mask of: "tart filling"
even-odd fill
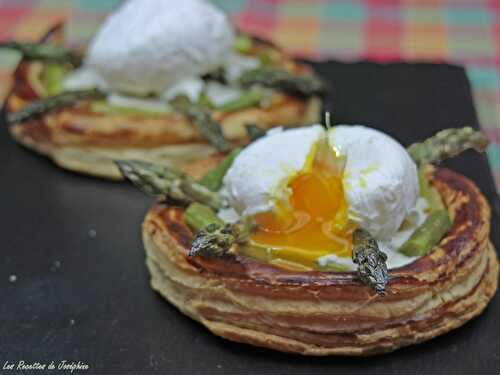
[[[39,97],[51,98],[65,92],[95,90],[93,94],[95,101],[90,107],[97,113],[131,113],[149,115],[171,113],[179,110],[171,101],[180,95],[186,98],[194,105],[198,103],[212,110],[230,112],[245,108],[266,106],[270,105],[273,94],[282,92],[303,97],[315,96],[323,91],[322,83],[304,66],[286,57],[277,47],[241,32],[236,32],[225,14],[206,0],[188,0],[180,2],[159,3],[151,0],[129,0],[108,17],[94,38],[85,54],[46,42],[40,43],[6,42],[1,47],[19,50],[27,61],[41,62],[32,73],[37,84],[33,87]],[[65,100],[57,107],[75,104],[77,100]],[[21,122],[17,117],[10,122]]]
[[[188,256],[201,258],[245,256],[291,271],[356,271],[360,280],[380,294],[385,294],[389,278],[387,270],[408,264],[425,255],[444,237],[451,226],[451,218],[439,195],[426,176],[427,165],[455,155],[468,148],[483,151],[487,144],[486,137],[470,128],[444,130],[424,142],[413,144],[407,150],[390,137],[376,130],[361,126],[328,125],[326,129],[319,125],[283,131],[273,130],[257,139],[243,150],[235,150],[198,181],[181,172],[164,167],[131,161],[117,161],[124,176],[150,194],[188,204],[183,219],[196,233]]]
[[[273,44],[234,29],[226,15],[206,0],[194,0],[160,3],[149,0],[130,0],[125,2],[106,20],[86,51],[64,47],[63,24],[56,25],[39,43],[1,42],[0,47],[21,51],[22,59],[14,73],[14,84],[5,104],[10,133],[16,141],[50,158],[61,167],[101,177],[123,179],[113,160],[131,158],[179,167],[219,152],[227,152],[234,146],[247,143],[252,134],[247,134],[245,127],[262,131],[279,125],[293,127],[318,121],[324,85],[308,66],[293,59]]]
[[[319,126],[292,130],[280,133],[276,131],[246,148],[237,158],[227,173],[221,193],[228,196],[230,208],[219,212],[219,216],[235,220],[249,215],[255,220],[256,228],[249,240],[253,254],[257,252],[255,246],[259,247],[273,263],[312,269],[332,267],[345,270],[356,269],[352,259],[352,236],[355,229],[362,227],[370,231],[379,242],[382,249],[389,255],[388,266],[392,267],[410,263],[414,258],[397,253],[397,249],[427,217],[428,204],[426,198],[419,198],[418,175],[416,165],[404,149],[393,139],[375,130],[360,126],[344,126],[340,125],[326,130]],[[365,153],[372,155],[367,159]]]
[[[352,174],[356,154],[340,146],[340,128],[327,126],[253,135],[258,139],[244,149],[234,149],[224,158],[208,159],[182,172],[156,165],[127,160],[117,161],[123,175],[145,192],[159,198],[144,219],[142,233],[152,287],[187,315],[203,324],[213,333],[230,340],[304,355],[366,355],[385,352],[424,341],[458,327],[482,312],[497,290],[498,263],[495,251],[489,239],[490,208],[477,187],[467,178],[449,170],[431,166],[470,147],[482,152],[487,143],[483,135],[469,128],[443,130],[425,141],[413,144],[405,150],[395,141],[367,128],[350,127],[343,136],[357,131],[359,140],[362,132],[387,141],[384,149],[400,152],[401,174],[387,174],[387,170],[398,171],[397,164],[381,163],[382,176],[374,180],[360,174],[369,184],[345,183]],[[386,200],[393,211],[397,206],[403,219],[379,220],[371,221],[387,207],[371,204],[374,209],[357,214],[352,196]],[[396,177],[416,184],[401,190],[388,183]],[[411,262],[401,267],[391,259],[391,250]],[[366,157],[358,162],[377,160],[376,154],[363,145]],[[365,189],[375,187],[378,180],[385,193]],[[387,237],[388,230],[400,220],[391,238]],[[315,252],[324,248],[330,253],[319,257]],[[359,190],[356,195],[348,191],[353,185]],[[373,201],[357,202],[368,208]],[[334,142],[324,134],[335,133]],[[401,191],[397,197],[388,191]]]
[[[150,209],[144,220],[142,230],[152,288],[180,310],[209,329],[212,333],[230,340],[303,355],[369,355],[391,351],[401,347],[425,341],[458,327],[482,312],[495,293],[497,287],[498,265],[495,251],[489,240],[490,209],[487,202],[473,182],[463,176],[443,168],[429,171],[429,179],[442,196],[453,220],[453,226],[442,241],[427,255],[406,266],[391,270],[387,296],[373,295],[369,288],[360,283],[355,272],[305,272],[288,270],[241,255],[221,257],[188,257],[193,234],[184,221],[185,209],[159,202]]]
[[[217,151],[229,151],[231,141],[245,142],[242,122],[261,122],[268,127],[276,125],[273,115],[266,112],[270,108],[277,112],[283,103],[291,106],[295,113],[276,115],[286,125],[295,125],[307,120],[310,103],[324,92],[323,83],[304,65],[296,62],[273,45],[235,30],[224,13],[206,0],[160,3],[149,0],[129,0],[107,18],[84,54],[79,50],[65,48],[55,42],[54,32],[40,43],[6,42],[0,46],[21,51],[23,59],[16,73],[16,84],[7,106],[9,113],[7,117],[9,125],[24,125],[45,115],[54,114],[56,124],[68,122],[62,109],[69,108],[68,115],[71,119],[83,113],[85,129],[70,130],[80,134],[80,139],[93,130],[90,117],[103,118],[106,124],[98,127],[103,139],[111,127],[116,128],[112,135],[117,146],[123,146],[118,138],[129,132],[125,125],[133,122],[132,127],[141,126],[143,121],[147,129],[165,127],[158,142],[164,145],[179,143],[176,135],[180,135],[184,142],[198,143],[205,140]],[[61,125],[61,132],[70,137],[76,135]],[[236,124],[229,129],[220,126],[227,123]],[[229,115],[235,115],[234,121],[225,121]],[[165,124],[172,123],[173,130],[169,131]],[[141,147],[136,141],[127,145]],[[132,130],[136,134],[148,130]],[[176,127],[182,121],[184,129]],[[24,133],[17,129],[13,134]],[[195,136],[185,137],[194,131]],[[22,89],[27,84],[29,92]]]

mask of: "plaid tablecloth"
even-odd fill
[[[393,61],[397,60],[447,62],[465,65],[472,85],[477,109],[482,127],[492,142],[487,153],[500,191],[500,0],[263,0],[213,0],[231,14],[235,22],[243,29],[272,39],[289,51],[303,57],[322,58],[331,57],[344,60],[371,59],[381,61]],[[71,42],[77,44],[89,39],[107,13],[119,4],[121,0],[0,0],[0,40],[13,38],[30,40],[40,35],[48,26],[61,19],[67,19],[69,23],[68,35]],[[17,60],[16,54],[1,52],[0,57],[0,95],[4,95],[9,83],[9,73]]]

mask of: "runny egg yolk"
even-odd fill
[[[342,179],[342,171],[328,163],[328,159],[316,157],[311,166],[290,179],[286,187],[289,194],[285,198],[278,201],[272,211],[255,215],[256,230],[251,237],[251,242],[255,245],[270,249],[271,260],[282,260],[286,263],[310,267],[317,267],[316,261],[319,257],[332,253],[340,257],[351,257],[352,251],[352,236],[355,226],[349,219],[348,210],[348,203],[345,197]]]

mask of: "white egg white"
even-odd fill
[[[63,86],[65,90],[73,90],[97,88],[111,94],[107,96],[108,103],[134,109],[147,110],[168,106],[168,101],[178,95],[185,95],[191,100],[196,102],[202,90],[215,106],[221,106],[240,97],[244,91],[238,84],[238,79],[242,73],[259,67],[261,63],[258,58],[239,54],[231,50],[234,40],[234,31],[226,15],[206,0],[159,1],[151,0],[128,0],[107,18],[90,44],[84,64],[79,68],[69,73],[64,79]],[[200,77],[218,67],[224,67],[228,83],[223,85],[217,82],[206,82]]]
[[[348,156],[344,176],[344,185],[352,216],[357,218],[363,227],[378,239],[388,239],[395,233],[411,209],[415,206],[419,193],[418,175],[416,165],[402,145],[386,134],[374,129],[357,125],[338,125],[329,130],[329,143]]]
[[[326,130],[320,124],[308,127],[270,132],[244,149],[236,159],[224,178],[222,191],[227,197],[231,205],[231,209],[220,212],[221,217],[232,222],[243,216],[249,216],[273,210],[277,201],[286,197],[288,193],[286,185],[295,175],[304,169],[314,156],[315,146],[322,137],[327,136],[330,145],[346,157],[343,183],[351,217],[355,219],[379,241],[380,246],[388,255],[388,267],[393,268],[406,264],[415,259],[399,253],[397,249],[426,218],[425,208],[425,200],[419,199],[419,189],[417,169],[415,164],[404,148],[396,140],[377,130],[362,126],[339,125]],[[343,259],[339,262],[338,257],[332,254],[319,260],[326,265],[329,261],[343,264],[348,267],[355,267],[349,259]],[[418,218],[412,226],[403,231],[399,230],[404,219],[413,211]]]
[[[112,93],[107,96],[107,101],[111,104],[119,107],[123,107],[143,110],[146,111],[151,111],[161,113],[167,113],[168,109],[167,104],[163,101],[158,99],[133,97],[128,96],[121,94],[116,93]]]
[[[109,88],[106,83],[98,73],[94,69],[90,69],[89,67],[85,65],[71,72],[64,78],[63,85],[64,90],[82,90],[87,89],[98,88],[104,91],[108,91]]]
[[[231,205],[240,215],[249,216],[261,212],[271,211],[277,200],[281,199],[286,192],[286,183],[290,177],[304,169],[309,155],[313,147],[324,134],[324,130],[320,124],[309,127],[277,132],[259,139],[248,146],[240,153],[224,177],[223,189],[228,198]]]
[[[200,76],[221,65],[231,51],[234,39],[234,32],[230,22],[225,13],[218,9],[208,1],[204,0],[160,1],[156,0],[128,0],[115,12],[108,17],[91,43],[85,64],[97,72],[112,90],[142,95],[153,93],[160,94],[179,81],[191,77]]]

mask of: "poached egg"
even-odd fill
[[[397,234],[404,220],[415,207],[419,196],[417,167],[404,148],[395,140],[382,132],[362,126],[336,126],[326,130],[320,125],[283,131],[272,131],[244,149],[236,159],[224,178],[223,191],[235,212],[234,217],[252,217],[256,224],[256,229],[251,238],[251,243],[264,248],[272,249],[274,256],[310,267],[327,257],[350,265],[352,250],[352,233],[358,226],[367,229],[376,239],[386,243]]]
[[[182,80],[202,75],[221,65],[231,52],[234,39],[234,31],[226,14],[205,0],[177,0],[169,1],[147,0],[128,0],[116,11],[108,17],[92,41],[85,62],[85,68],[92,70],[105,82],[105,86],[114,91],[138,95],[161,94]]]

